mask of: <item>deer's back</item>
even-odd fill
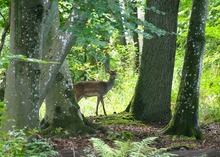
[[[85,81],[81,82],[74,84],[74,90],[76,95],[78,94],[82,95],[86,97],[102,95],[104,95],[108,92],[107,89],[107,82],[99,81]]]

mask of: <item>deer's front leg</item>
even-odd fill
[[[107,115],[105,110],[104,99],[103,101],[103,96],[100,96],[101,104],[102,102],[103,109],[105,116]]]
[[[96,111],[96,115],[98,115],[98,109],[100,101],[100,99],[98,95],[97,98],[97,102]]]

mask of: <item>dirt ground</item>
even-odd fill
[[[136,122],[131,120],[129,124],[124,121],[118,124],[111,124],[111,120],[109,123],[109,119],[101,118],[91,118],[94,123],[100,123],[108,130],[105,134],[100,132],[95,134],[79,135],[75,137],[72,137],[68,139],[54,139],[52,140],[55,145],[55,150],[59,151],[59,157],[77,157],[86,156],[86,154],[93,154],[94,152],[91,142],[88,140],[92,137],[101,138],[103,141],[111,146],[114,139],[126,141],[127,138],[132,138],[133,141],[140,141],[143,139],[150,137],[159,137],[152,143],[152,147],[161,148],[168,148],[168,152],[175,154],[182,157],[206,156],[211,157],[220,157],[220,124],[210,124],[201,126],[202,131],[204,135],[204,140],[196,140],[192,138],[171,136],[161,134],[161,131],[164,125],[148,125],[136,124]],[[110,119],[114,121],[116,119]]]

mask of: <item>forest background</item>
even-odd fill
[[[108,113],[123,112],[129,103],[133,94],[138,74],[132,63],[134,63],[135,48],[131,45],[115,45],[117,35],[117,31],[113,32],[115,28],[108,23],[103,23],[103,19],[99,17],[98,13],[94,13],[93,20],[91,24],[94,29],[95,26],[97,32],[91,33],[89,29],[82,33],[87,34],[81,37],[77,42],[78,46],[74,46],[68,56],[68,65],[71,72],[72,79],[76,82],[83,80],[107,80],[109,75],[105,73],[104,65],[106,62],[106,53],[111,57],[111,62],[110,64],[112,69],[117,69],[118,73],[114,88],[113,90],[109,92],[107,98],[105,99],[106,103],[106,109]],[[219,84],[220,80],[219,72],[220,60],[219,46],[220,30],[219,11],[220,7],[218,1],[210,0],[209,7],[206,30],[206,42],[203,66],[203,71],[201,79],[200,107],[199,112],[200,122],[207,123],[215,121],[219,122],[220,118],[220,94],[219,96],[220,86]],[[177,44],[174,73],[172,89],[172,108],[175,103],[177,96],[186,45],[186,40],[191,10],[191,1],[181,1],[180,4],[178,16],[178,29]],[[1,77],[3,80],[3,73],[6,69],[9,63],[7,57],[10,54],[9,49],[9,33],[8,31],[5,41],[4,46],[1,52],[1,56],[2,60],[1,65]],[[85,116],[93,116],[95,113],[95,107],[94,103],[96,98],[89,98],[81,101],[80,104],[82,110]],[[9,1],[4,1],[1,5],[1,14],[0,18],[1,34],[2,34],[7,24],[9,7]],[[60,13],[62,18],[60,22],[69,16],[71,6],[71,2],[65,1],[60,1]],[[111,43],[99,40],[107,35],[112,37]],[[4,44],[2,40],[0,44]]]
[[[117,69],[118,73],[114,88],[112,91],[110,91],[105,99],[107,113],[111,114],[115,112],[119,113],[124,111],[131,100],[134,92],[138,76],[138,66],[135,66],[135,59],[137,55],[137,50],[130,41],[123,45],[117,45],[118,35],[119,32],[110,23],[105,23],[99,13],[93,12],[92,20],[88,22],[91,27],[83,30],[83,34],[77,41],[75,46],[71,50],[67,57],[68,63],[72,78],[76,82],[83,80],[107,80],[109,75],[105,73],[105,65],[109,64],[112,69]],[[209,8],[206,29],[206,43],[203,64],[203,71],[201,81],[199,115],[199,119],[201,123],[220,122],[220,93],[220,78],[219,74],[220,66],[220,46],[219,48],[220,40],[220,22],[219,20],[220,8],[218,0],[211,0],[209,3]],[[172,107],[174,107],[177,97],[180,81],[186,45],[186,41],[192,4],[190,1],[181,1],[180,4],[178,16],[178,29],[177,44],[173,82],[172,89]],[[1,66],[2,80],[3,78],[3,73],[6,69],[10,61],[9,42],[9,37],[7,34],[2,52],[1,53]],[[83,114],[86,116],[93,116],[95,113],[95,98],[91,98],[87,99],[84,99],[79,103]],[[1,31],[0,33],[3,34],[5,27],[6,29],[9,7],[9,1],[4,1],[1,5],[1,15],[0,19]],[[62,19],[61,20],[61,25],[64,25],[65,18],[69,16],[71,6],[71,2],[65,1],[59,1],[59,8]],[[42,119],[45,110],[46,109],[42,108],[41,117]],[[152,10],[161,12],[155,8],[151,8]],[[110,55],[110,65],[108,62],[108,58]],[[104,40],[111,38],[110,42]],[[133,25],[129,25],[130,29],[132,29]],[[141,49],[139,49],[140,53],[141,55]]]

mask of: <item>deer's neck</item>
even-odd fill
[[[114,85],[115,79],[109,79],[107,82],[108,86],[108,90],[112,89],[113,85]]]

